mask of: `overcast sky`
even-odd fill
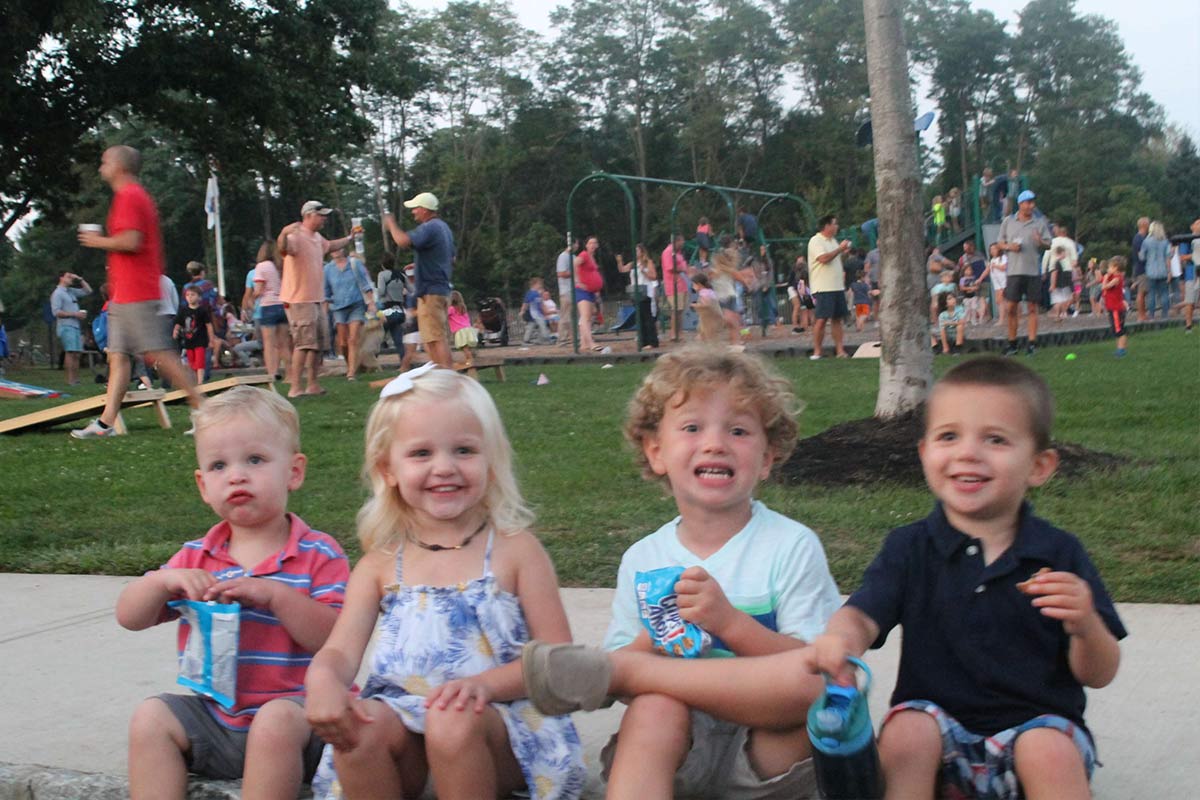
[[[1142,73],[1142,86],[1165,110],[1169,121],[1185,129],[1195,140],[1200,141],[1200,3],[1195,0],[1076,0],[1076,11],[1080,14],[1096,14],[1115,21],[1127,51]],[[551,34],[549,14],[562,0],[510,0],[522,24],[547,36]],[[974,7],[992,11],[998,18],[1008,23],[1010,34],[1017,29],[1017,12],[1027,4],[1027,0],[973,0]]]

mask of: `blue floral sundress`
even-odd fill
[[[425,733],[425,698],[431,689],[449,681],[477,674],[520,658],[522,646],[530,639],[527,625],[516,596],[500,588],[490,568],[495,531],[489,531],[482,576],[469,582],[443,587],[404,585],[401,549],[396,558],[395,583],[384,587],[371,670],[361,697],[383,701],[394,710],[408,729],[417,734]],[[563,800],[580,797],[586,778],[580,739],[568,716],[546,717],[539,713],[527,699],[492,704],[505,722],[512,750],[524,775],[530,796],[535,800]],[[327,744],[312,784],[316,800],[334,800],[343,797],[333,765],[333,748]]]

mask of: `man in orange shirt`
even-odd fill
[[[141,164],[140,152],[131,147],[119,144],[104,151],[99,169],[100,176],[110,186],[114,195],[106,222],[108,235],[92,230],[81,230],[77,238],[82,246],[106,251],[108,279],[111,294],[108,309],[108,356],[109,370],[106,404],[101,416],[82,429],[71,431],[72,437],[79,439],[107,438],[116,434],[114,426],[130,379],[132,357],[142,356],[175,386],[188,390],[191,407],[198,407],[201,398],[172,341],[167,327],[159,316],[161,297],[160,281],[164,264],[158,213],[153,200],[138,180]]]
[[[293,344],[293,353],[289,364],[287,381],[290,385],[288,397],[325,394],[325,390],[319,385],[321,354],[328,339],[328,326],[324,304],[324,257],[329,251],[347,247],[358,228],[342,239],[327,240],[319,233],[332,210],[318,201],[309,200],[301,208],[302,221],[289,223],[277,237],[277,250],[283,257],[280,298],[284,302]],[[307,382],[303,392],[299,386],[306,376]]]

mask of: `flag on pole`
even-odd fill
[[[217,223],[219,192],[217,182],[215,175],[210,175],[207,185],[204,206],[205,211],[207,215],[207,228],[211,230]]]
[[[210,174],[207,185],[204,206],[207,217],[207,229],[215,229],[215,239],[218,282],[218,291],[223,297],[226,293],[221,233],[219,190],[215,174]]]

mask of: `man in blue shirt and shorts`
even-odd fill
[[[417,298],[417,323],[422,342],[430,358],[444,368],[452,368],[451,352],[448,341],[448,304],[451,287],[450,280],[455,247],[452,231],[438,214],[439,202],[437,197],[427,192],[422,192],[403,204],[411,210],[418,225],[413,231],[403,232],[390,212],[383,215],[383,224],[400,248],[410,247],[414,250],[415,264],[415,294]]]

